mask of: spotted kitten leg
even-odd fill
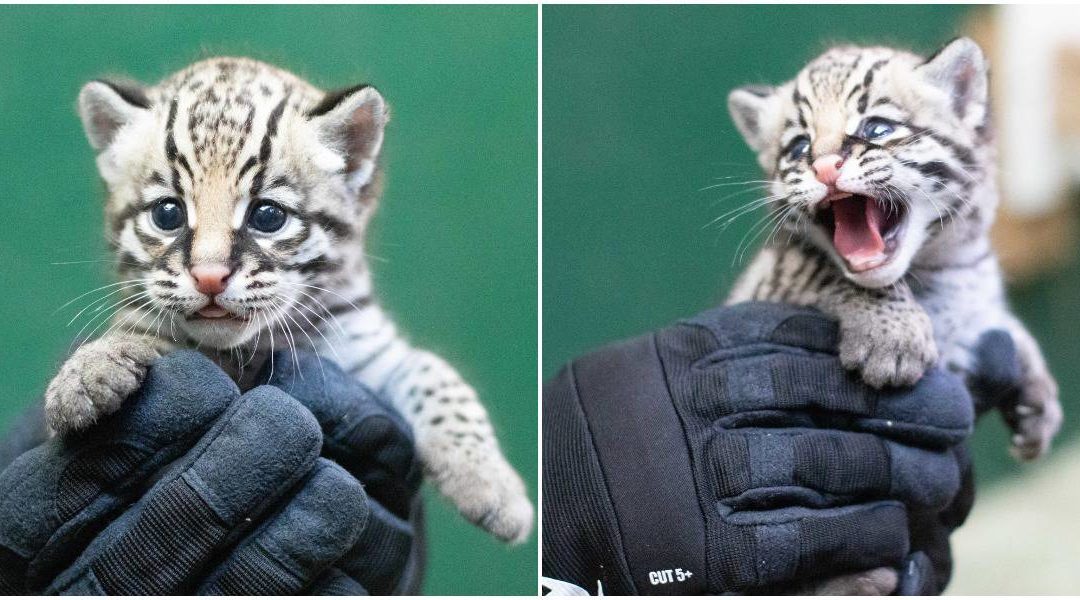
[[[1062,409],[1059,402],[1057,383],[1049,372],[1037,343],[1025,327],[1015,317],[1009,316],[1008,329],[1019,354],[1022,378],[1020,394],[1015,405],[1000,408],[1005,419],[1013,432],[1011,453],[1019,460],[1032,460],[1039,457],[1047,451],[1053,438],[1060,428],[1062,420]]]
[[[475,392],[447,362],[430,352],[413,348],[398,336],[395,324],[369,296],[370,285],[361,277],[359,296],[350,305],[354,308],[336,317],[349,341],[347,349],[336,353],[342,362],[341,366],[360,381],[384,394],[410,423],[415,435],[418,452],[427,477],[456,507],[464,516],[501,539],[513,542],[525,540],[532,528],[533,510],[521,478],[503,456],[486,412]]]
[[[505,541],[521,542],[530,534],[533,520],[533,508],[520,477],[502,455],[486,412],[475,392],[445,360],[427,351],[414,350],[408,360],[407,370],[392,388],[392,396],[413,427],[420,456],[427,476],[445,496],[452,500],[465,517]]]
[[[150,364],[166,350],[161,340],[152,336],[115,334],[105,336],[82,346],[65,362],[46,390],[45,399],[45,411],[47,424],[52,431],[60,435],[90,426],[101,417],[116,411],[127,397],[140,387]]]

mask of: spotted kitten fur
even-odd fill
[[[106,335],[77,349],[46,389],[48,425],[61,434],[86,427],[117,408],[140,384],[150,362],[175,348],[200,348],[247,389],[274,347],[292,346],[313,349],[392,401],[411,424],[427,477],[469,518],[503,540],[522,541],[531,531],[532,509],[520,477],[503,457],[485,410],[471,387],[441,357],[409,345],[374,299],[371,276],[363,250],[363,239],[380,191],[378,157],[389,112],[377,90],[363,85],[327,94],[291,74],[264,63],[242,58],[215,58],[196,63],[152,87],[97,81],[85,85],[79,97],[79,111],[108,191],[106,222],[121,281],[115,289],[118,311]]]
[[[872,386],[906,385],[917,381],[928,367],[939,362],[966,378],[975,367],[974,349],[984,333],[1001,329],[1012,336],[1022,367],[1022,389],[1017,404],[999,407],[1013,432],[1012,452],[1021,459],[1034,459],[1046,451],[1062,420],[1057,388],[1034,338],[1007,308],[1000,270],[988,236],[998,199],[994,174],[994,149],[989,118],[987,64],[976,43],[961,37],[927,59],[903,51],[878,47],[837,47],[812,61],[791,81],[777,87],[746,87],[731,92],[728,106],[736,124],[771,181],[769,209],[778,221],[779,231],[750,264],[730,293],[729,304],[753,299],[815,306],[840,321],[840,360]]]

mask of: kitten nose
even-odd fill
[[[832,187],[839,177],[839,172],[845,160],[839,154],[829,154],[815,159],[812,165],[818,180],[825,185]]]
[[[200,292],[211,296],[222,293],[226,287],[226,281],[231,274],[231,270],[226,266],[218,264],[199,264],[191,267],[190,272],[195,281],[195,287]]]

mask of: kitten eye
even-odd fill
[[[892,133],[896,130],[895,124],[885,119],[877,117],[872,117],[863,121],[859,133],[859,137],[869,140],[876,139],[886,136]]]
[[[786,152],[787,157],[791,160],[798,160],[805,156],[809,150],[810,146],[810,139],[806,136],[798,136],[789,143]]]
[[[284,225],[287,219],[287,213],[283,208],[271,202],[263,201],[256,205],[252,211],[248,220],[248,226],[257,231],[264,233],[272,233],[281,229]]]
[[[165,232],[169,232],[177,229],[185,223],[184,210],[181,204],[177,199],[171,198],[164,198],[157,201],[151,209],[151,220],[156,227]]]

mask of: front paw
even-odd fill
[[[911,312],[900,318],[880,318],[871,314],[852,319],[842,319],[839,351],[841,362],[845,368],[858,371],[866,383],[875,388],[890,386],[907,386],[916,383],[928,368],[935,364],[938,358],[937,346],[934,340],[932,324],[928,316],[921,312]]]
[[[88,427],[102,416],[115,412],[126,398],[140,387],[151,362],[159,356],[159,352],[152,346],[141,340],[103,338],[82,346],[65,362],[46,390],[45,399],[46,422],[51,430],[61,435]]]
[[[898,585],[898,574],[894,568],[882,567],[864,572],[833,577],[807,586],[803,589],[796,591],[796,595],[843,596],[853,595],[864,596],[880,596],[891,595]]]
[[[533,521],[533,507],[527,495],[523,481],[495,447],[456,445],[454,440],[439,436],[427,443],[421,442],[419,449],[428,477],[444,495],[452,501],[463,516],[504,541],[516,544],[524,541],[531,533]]]
[[[1012,443],[1010,450],[1013,456],[1019,460],[1033,460],[1044,454],[1048,449],[1052,440],[1060,428],[1062,420],[1062,409],[1059,402],[1057,384],[1047,373],[1040,376],[1029,377],[1021,390],[1018,401],[1015,405],[1004,408],[1005,418],[1013,430]]]

